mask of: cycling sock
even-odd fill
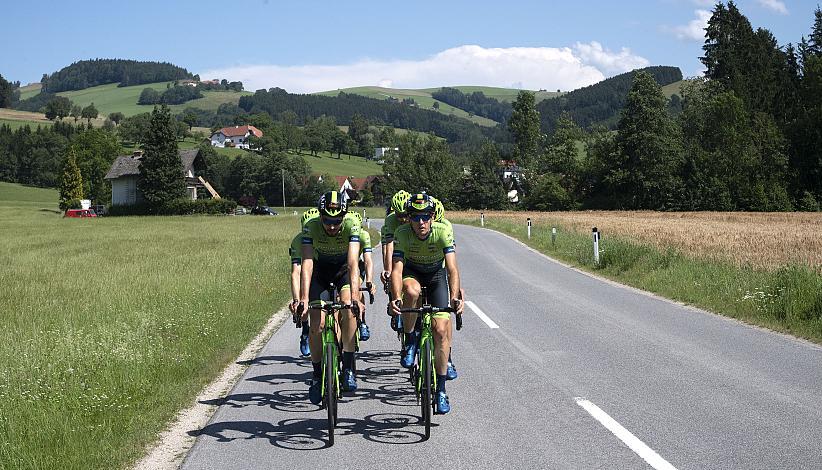
[[[345,352],[344,350],[343,355],[343,368],[346,369],[353,370],[354,358],[354,352]]]
[[[309,325],[307,321],[303,321],[305,322],[302,322],[302,335],[307,336],[309,335]]]
[[[440,392],[445,392],[445,386],[447,378],[446,375],[441,375],[437,374],[437,391]]]
[[[321,379],[322,375],[322,363],[320,362],[312,362],[313,372],[313,377],[318,380]]]

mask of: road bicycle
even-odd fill
[[[456,313],[452,307],[439,308],[428,304],[427,289],[423,285],[421,292],[422,306],[417,308],[400,308],[401,313],[410,312],[419,314],[420,335],[417,349],[416,364],[411,370],[412,383],[414,383],[416,395],[421,409],[422,420],[425,427],[424,440],[430,439],[431,415],[435,405],[433,399],[437,384],[437,379],[434,367],[434,355],[432,325],[433,315],[441,312]],[[462,315],[456,315],[456,330],[462,330]]]

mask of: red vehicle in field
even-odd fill
[[[78,218],[97,217],[97,215],[94,210],[90,209],[68,209],[65,213],[64,217],[74,218]]]

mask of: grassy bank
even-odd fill
[[[662,249],[624,235],[606,231],[600,242],[600,265],[594,265],[591,231],[583,232],[550,220],[550,213],[532,225],[532,238],[528,240],[524,221],[526,216],[521,214],[522,222],[486,213],[485,227],[511,235],[541,252],[570,264],[616,281],[749,323],[784,332],[822,344],[822,276],[816,265],[789,263],[768,269],[721,259],[696,256],[670,246]],[[450,213],[449,218],[452,222],[480,226],[478,214]],[[551,239],[551,227],[557,227],[559,233],[554,244]]]
[[[56,192],[0,183],[0,308],[4,318],[0,342],[0,468],[119,468],[135,460],[179,409],[189,404],[195,394],[235,357],[288,297],[286,248],[298,227],[297,217],[135,217],[64,220],[56,211]]]

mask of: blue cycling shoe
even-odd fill
[[[315,405],[319,405],[322,401],[322,389],[321,391],[322,385],[322,381],[319,379],[314,379],[311,384],[309,390],[309,399],[311,403]]]
[[[301,355],[305,357],[310,355],[310,352],[309,339],[308,335],[301,335],[300,338],[300,342],[299,346]]]
[[[402,367],[407,368],[412,368],[415,362],[415,357],[417,350],[418,334],[415,332],[411,332],[413,333],[407,334],[406,343],[403,348],[401,360],[400,362]]]
[[[391,327],[393,331],[399,332],[403,331],[402,320],[402,319],[401,315],[394,315],[391,319]]]
[[[359,329],[360,340],[363,341],[367,341],[370,337],[370,332],[369,328],[367,324],[363,322],[363,323],[360,324]]]
[[[437,392],[435,397],[436,407],[435,414],[446,414],[451,410],[450,405],[448,397],[444,391]]]
[[[449,361],[448,363],[446,377],[447,380],[453,380],[457,378],[458,374],[453,363]]]
[[[355,376],[351,369],[343,369],[342,376],[341,387],[343,391],[349,391],[349,392],[357,390],[357,384]]]

